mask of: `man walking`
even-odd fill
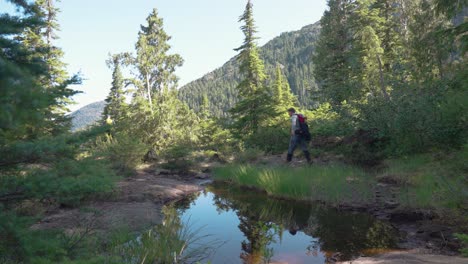
[[[294,150],[295,150],[297,146],[299,146],[303,152],[305,157],[306,158],[308,163],[311,163],[310,153],[309,152],[307,146],[306,140],[302,134],[301,136],[301,129],[299,121],[299,117],[294,108],[290,108],[289,110],[288,108],[288,113],[291,118],[291,133],[290,131],[291,136],[287,157],[287,162],[291,162],[293,156]]]

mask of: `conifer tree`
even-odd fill
[[[350,58],[352,35],[350,24],[350,18],[353,7],[353,1],[347,0],[331,0],[328,2],[329,8],[324,14],[320,22],[322,27],[313,60],[315,63],[315,73],[323,99],[323,101],[328,101],[334,106],[338,106],[353,95],[356,85],[351,77],[351,69],[355,63]]]
[[[41,61],[45,64],[45,71],[39,76],[37,85],[47,89],[47,94],[49,95],[50,105],[47,109],[43,110],[46,117],[44,125],[42,129],[45,134],[57,134],[70,130],[70,119],[64,115],[69,111],[67,106],[71,101],[71,97],[78,92],[68,88],[72,84],[79,84],[81,79],[77,76],[69,77],[65,69],[66,64],[62,62],[63,51],[54,45],[54,41],[58,39],[56,32],[60,29],[57,20],[57,16],[59,9],[54,6],[53,0],[37,0],[35,4],[35,9],[42,23],[27,27],[21,35],[17,39],[23,43],[27,49],[31,52],[30,59]]]
[[[69,84],[75,83],[79,81],[77,77],[69,78],[63,77],[63,65],[60,61],[61,51],[52,44],[56,9],[40,1],[36,4],[31,4],[25,1],[9,1],[19,8],[19,14],[14,16],[2,13],[2,26],[0,32],[1,45],[0,50],[0,70],[2,91],[0,104],[2,108],[0,133],[8,133],[11,137],[24,139],[30,137],[38,137],[42,135],[54,135],[68,130],[69,120],[64,116],[65,106],[76,92],[69,88]]]
[[[282,72],[280,64],[278,64],[276,68],[275,79],[273,86],[274,98],[275,106],[278,112],[285,112],[288,108],[296,106],[296,102],[297,100],[293,93],[292,93],[287,79]]]
[[[240,52],[237,58],[240,64],[240,71],[242,79],[237,88],[239,92],[240,98],[239,102],[231,109],[231,113],[234,120],[234,127],[238,135],[248,136],[257,132],[258,128],[262,125],[262,121],[267,120],[275,114],[272,107],[273,101],[265,84],[266,76],[263,62],[260,58],[256,41],[257,37],[255,36],[256,30],[254,22],[251,0],[249,0],[244,11],[243,15],[239,18],[239,22],[245,22],[241,29],[245,36],[244,43],[235,50]]]
[[[352,16],[352,23],[354,35],[352,43],[352,57],[358,64],[354,67],[352,76],[360,82],[361,88],[356,90],[352,98],[359,101],[364,100],[369,96],[377,97],[381,93],[388,99],[388,95],[386,81],[384,73],[384,65],[390,65],[384,61],[384,50],[382,47],[382,41],[378,34],[379,30],[384,31],[381,27],[382,20],[378,9],[374,5],[376,0],[358,0],[356,8]]]
[[[133,79],[126,79],[126,82],[134,86],[132,102],[128,107],[128,116],[125,116],[124,123],[121,127],[125,132],[137,137],[151,148],[157,152],[163,152],[171,146],[193,142],[197,137],[197,130],[198,118],[183,102],[178,99],[176,89],[178,78],[174,73],[176,68],[182,65],[183,60],[179,54],[168,54],[170,47],[168,43],[171,37],[163,30],[163,21],[155,8],[146,19],[147,25],[142,25],[138,36],[138,40],[135,46],[136,56],[126,53],[119,55],[122,59],[125,66],[129,66],[135,75]]]
[[[118,122],[125,114],[126,105],[125,101],[124,86],[124,79],[120,68],[121,66],[121,60],[120,56],[116,55],[112,55],[106,62],[108,66],[113,70],[112,79],[112,86],[110,90],[109,94],[105,101],[106,101],[106,105],[103,112],[103,118],[105,121],[108,117],[114,123]]]
[[[138,36],[138,40],[136,44],[136,57],[131,58],[131,64],[138,70],[137,79],[133,81],[137,89],[137,94],[145,98],[149,105],[149,109],[153,112],[153,102],[155,97],[164,90],[170,90],[176,88],[178,79],[174,73],[176,68],[182,65],[183,60],[179,54],[168,54],[170,47],[168,41],[172,38],[163,30],[163,19],[159,17],[156,8],[152,12],[146,19],[148,25],[142,25]]]

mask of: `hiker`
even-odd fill
[[[287,157],[287,162],[291,162],[295,148],[299,146],[303,152],[306,159],[308,163],[312,163],[311,162],[310,154],[307,147],[307,140],[310,140],[310,134],[307,129],[307,135],[302,134],[304,132],[301,126],[300,121],[306,126],[304,118],[301,114],[297,114],[294,108],[288,109],[288,113],[291,118],[291,133],[290,131],[291,137]]]

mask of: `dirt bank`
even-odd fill
[[[76,209],[58,208],[52,211],[48,212],[44,218],[32,227],[34,229],[50,229],[52,228],[63,229],[67,232],[73,232],[77,230],[84,231],[102,231],[106,232],[114,229],[123,228],[129,231],[140,231],[148,227],[156,224],[162,221],[161,207],[169,201],[180,199],[189,194],[202,190],[200,185],[201,180],[191,177],[182,177],[163,170],[140,170],[136,175],[118,182],[114,191],[110,196],[100,201],[95,201],[91,202],[81,209]]]
[[[450,256],[427,254],[414,250],[412,251],[400,251],[387,253],[380,255],[372,257],[362,257],[355,260],[343,262],[338,262],[336,263],[349,264],[450,264],[464,264],[468,263],[468,259],[466,258]]]

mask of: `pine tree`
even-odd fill
[[[377,97],[382,93],[385,98],[389,98],[386,81],[384,73],[384,65],[390,65],[384,61],[384,50],[382,47],[382,41],[378,34],[379,31],[384,31],[381,25],[384,20],[380,16],[379,10],[374,5],[376,0],[358,0],[356,8],[352,16],[352,22],[354,37],[352,44],[352,53],[353,59],[359,64],[353,70],[353,77],[358,80],[361,85],[360,89],[355,91],[353,99],[359,101],[366,100],[368,96]]]
[[[246,23],[240,27],[245,37],[244,42],[240,47],[235,49],[239,54],[237,58],[240,64],[240,72],[243,78],[237,87],[241,99],[230,111],[234,121],[233,125],[238,135],[248,136],[254,134],[262,124],[262,120],[267,120],[275,114],[272,107],[273,101],[265,84],[266,76],[263,62],[259,55],[255,34],[256,30],[254,23],[251,0],[249,0],[243,14],[238,21]]]
[[[135,58],[128,53],[120,54],[124,65],[131,67],[131,71],[135,74],[134,78],[125,80],[134,85],[133,98],[121,126],[122,131],[140,139],[159,154],[172,146],[179,144],[188,144],[195,141],[198,135],[197,125],[199,118],[189,109],[187,105],[178,99],[176,87],[178,78],[174,73],[176,68],[182,64],[183,60],[179,54],[168,54],[170,47],[168,43],[170,36],[164,31],[162,18],[158,17],[158,13],[155,8],[147,19],[147,25],[142,25],[138,36],[138,40],[135,46],[136,52]]]
[[[328,2],[329,8],[324,14],[320,22],[322,27],[314,56],[316,78],[319,84],[320,91],[323,97],[323,101],[328,101],[334,106],[339,106],[346,100],[353,96],[354,90],[357,86],[351,76],[351,70],[356,63],[350,59],[352,37],[352,33],[350,25],[350,18],[353,7],[353,1],[347,0],[331,0]]]
[[[106,62],[108,66],[113,70],[112,79],[112,86],[110,90],[109,94],[105,101],[106,101],[106,105],[103,112],[103,120],[111,119],[113,123],[118,123],[125,114],[126,107],[124,89],[124,79],[120,68],[121,66],[121,57],[117,55],[112,55]]]
[[[276,68],[275,80],[273,86],[274,98],[275,106],[278,112],[285,112],[287,108],[293,107],[297,105],[297,101],[296,97],[292,94],[287,78],[283,74],[281,69],[281,65],[278,64]]]
[[[45,71],[39,76],[37,85],[47,89],[47,93],[51,102],[50,107],[44,110],[44,114],[46,118],[44,125],[41,130],[45,134],[52,134],[57,135],[70,129],[70,119],[64,115],[69,111],[67,106],[71,101],[71,97],[79,92],[69,89],[69,84],[80,84],[80,78],[76,76],[69,77],[65,69],[66,64],[62,62],[63,51],[54,45],[54,41],[59,39],[55,32],[59,30],[59,26],[57,22],[57,16],[59,9],[54,6],[53,0],[37,0],[35,4],[35,9],[42,23],[27,27],[21,35],[17,37],[17,40],[22,42],[31,53],[29,56],[31,60],[43,61],[45,65]]]
[[[163,19],[159,17],[156,9],[155,8],[146,20],[148,25],[141,25],[141,29],[138,35],[138,40],[136,44],[136,57],[132,59],[132,64],[138,71],[137,81],[135,83],[138,90],[138,94],[145,97],[149,104],[149,109],[153,112],[153,101],[156,96],[164,90],[170,90],[176,88],[178,79],[174,73],[176,68],[182,65],[183,60],[179,54],[167,54],[170,48],[168,41],[172,38],[163,30]]]

